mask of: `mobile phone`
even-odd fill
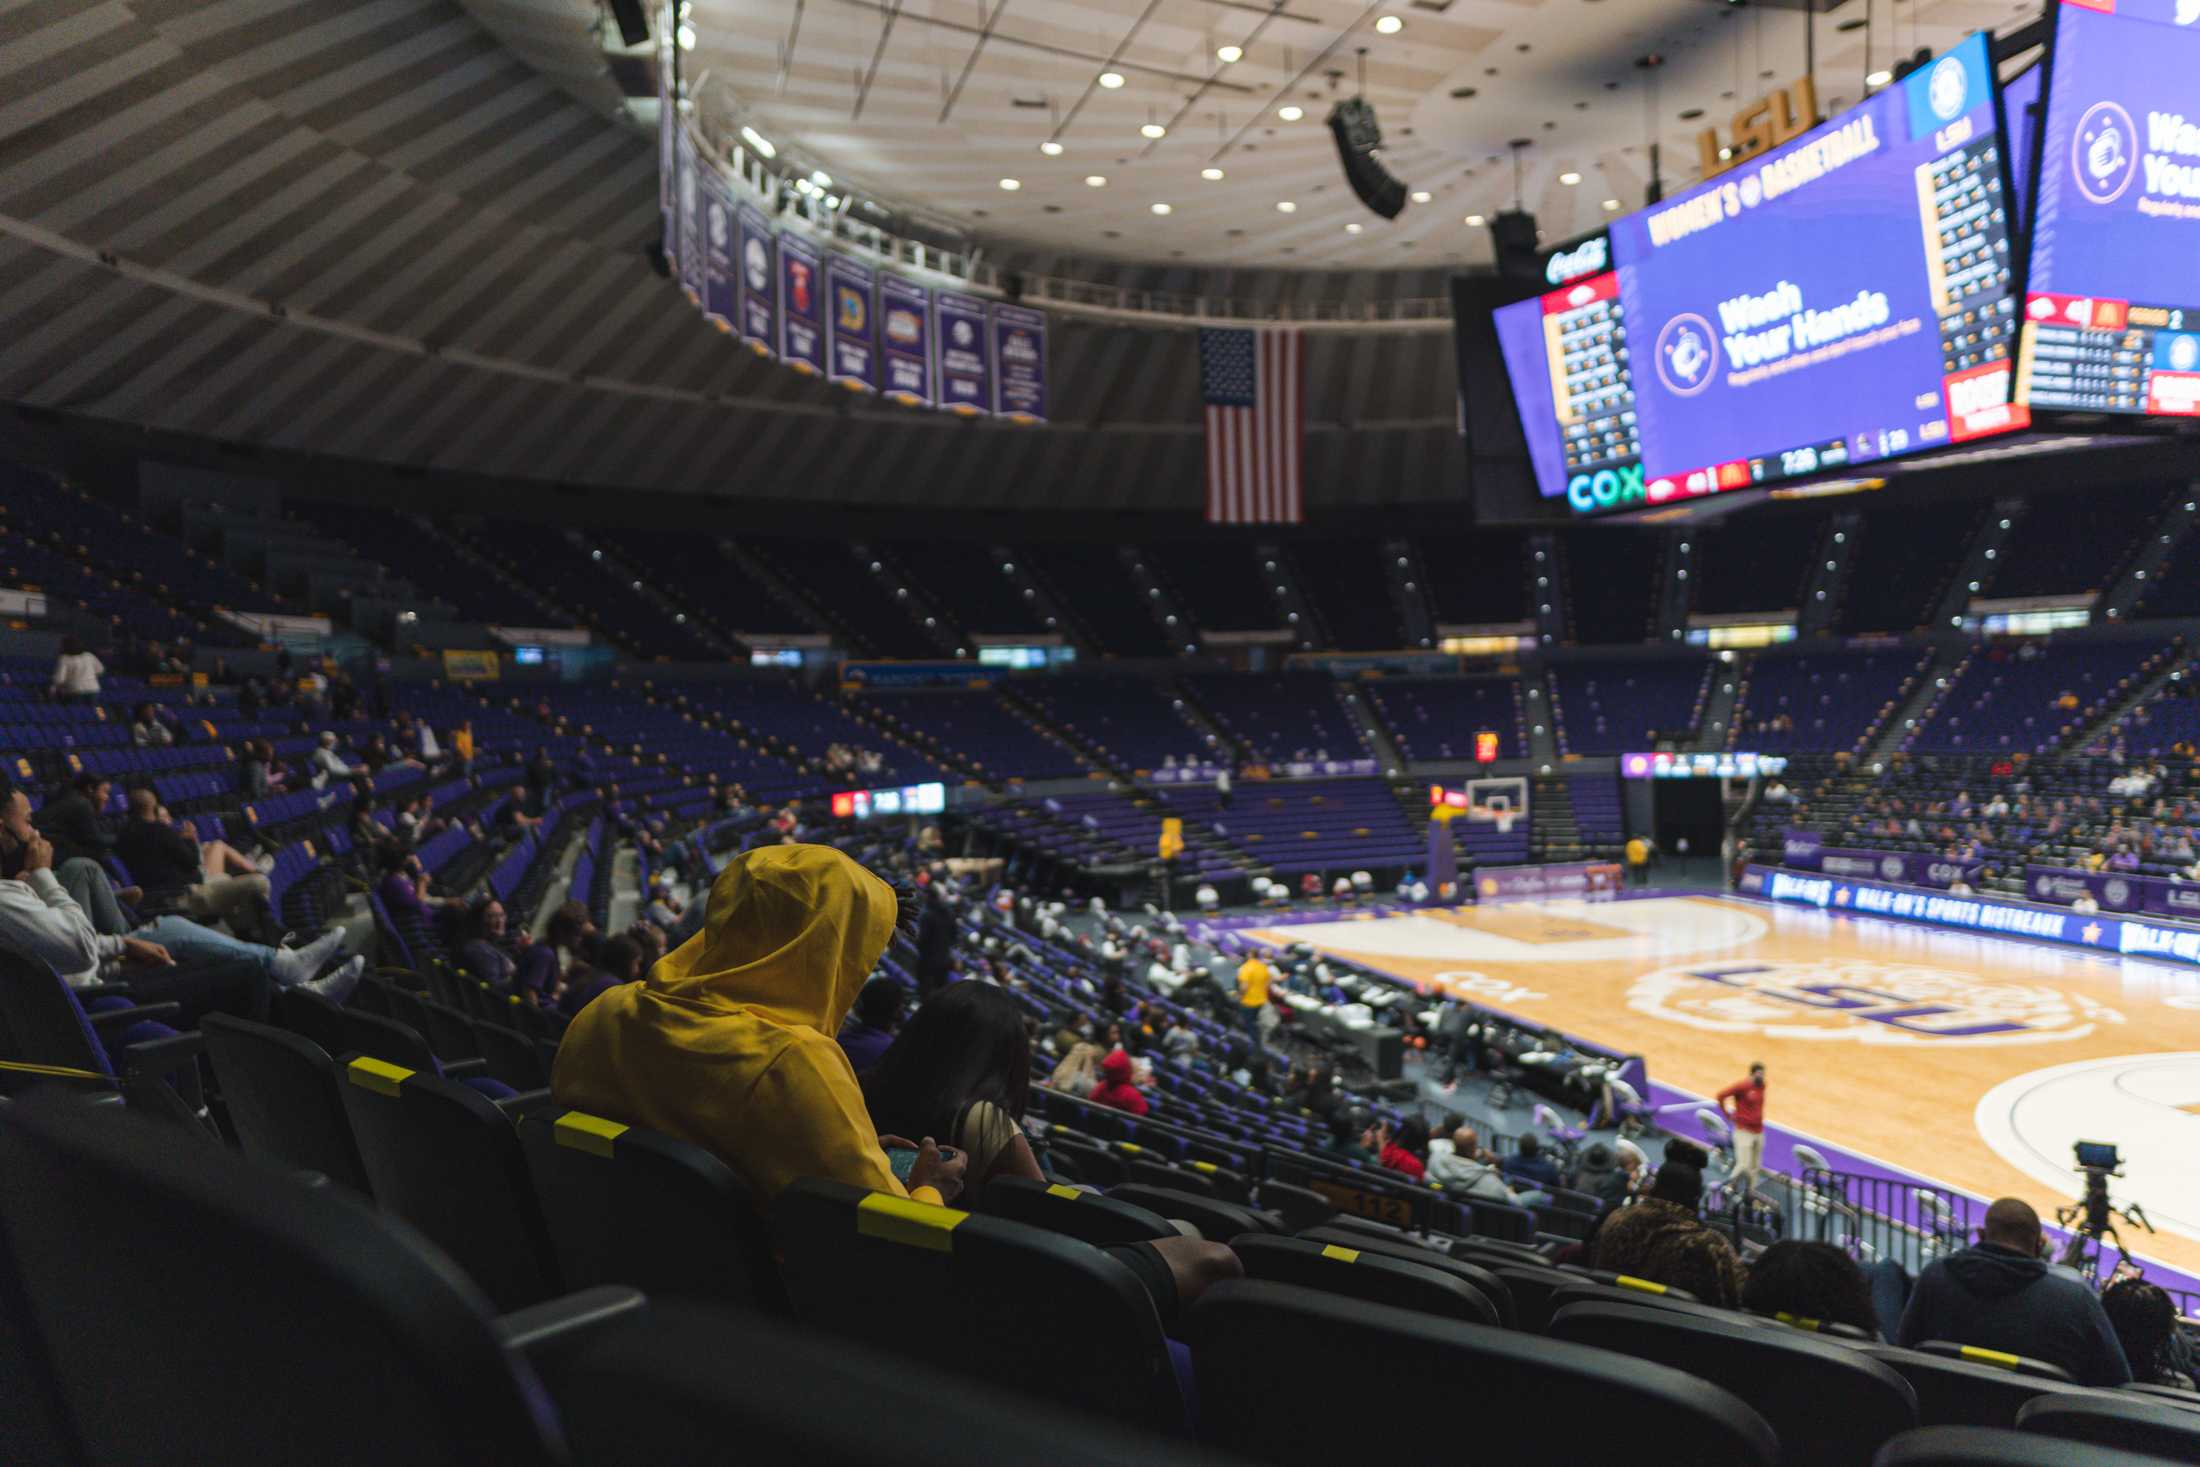
[[[906,1148],[890,1148],[885,1152],[892,1171],[897,1180],[907,1184],[919,1154],[918,1150]],[[954,1148],[940,1145],[936,1150],[943,1161],[952,1161],[958,1154]]]

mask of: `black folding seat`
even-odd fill
[[[343,1061],[342,1099],[375,1200],[449,1254],[501,1311],[532,1305],[559,1292],[553,1255],[513,1123],[495,1103],[463,1084],[368,1056],[353,1055]]]
[[[1244,1233],[1282,1233],[1281,1222],[1258,1209],[1176,1190],[1133,1183],[1107,1188],[1109,1196],[1156,1213],[1169,1220],[1190,1223],[1206,1239],[1225,1243]]]
[[[1496,1308],[1482,1292],[1466,1282],[1420,1264],[1373,1250],[1304,1238],[1251,1235],[1236,1239],[1232,1245],[1248,1278],[1299,1286],[1466,1322],[1494,1326],[1501,1322]]]
[[[1159,1188],[1209,1198],[1217,1196],[1213,1183],[1205,1175],[1154,1159],[1151,1152],[1138,1156],[1123,1157],[1125,1182]]]
[[[1784,1467],[1854,1467],[1895,1436],[1920,1424],[1915,1393],[1897,1372],[1859,1351],[1793,1331],[1770,1328],[1737,1314],[1718,1319],[1702,1306],[1689,1313],[1631,1303],[1570,1302],[1563,1290],[1548,1335],[1663,1363],[1732,1390],[1763,1416],[1782,1440]]]
[[[1214,1285],[1190,1308],[1178,1331],[1194,1352],[1202,1438],[1245,1459],[1291,1467],[1329,1467],[1379,1452],[1386,1460],[1528,1462],[1544,1467],[1607,1467],[1615,1461],[1655,1460],[1665,1467],[1771,1467],[1780,1445],[1764,1419],[1728,1391],[1683,1372],[1593,1348],[1276,1283],[1246,1280]],[[1463,1439],[1461,1418],[1443,1409],[1375,1412],[1355,1382],[1380,1382],[1384,1401],[1441,1402],[1469,1393],[1475,1400],[1523,1407],[1474,1412]],[[1291,1378],[1308,1388],[1278,1388],[1277,1361],[1289,1361]]]
[[[1058,1129],[1046,1137],[1048,1154],[1063,1161],[1076,1180],[1090,1185],[1112,1187],[1126,1180],[1125,1160],[1104,1147],[1062,1135]]]
[[[546,1088],[549,1083],[549,1066],[543,1061],[536,1039],[504,1025],[476,1019],[469,1023],[473,1044],[471,1052],[484,1058],[487,1075],[523,1092]]]
[[[783,1191],[772,1210],[772,1226],[788,1293],[798,1318],[861,1343],[948,1367],[1005,1388],[1069,1403],[1159,1430],[1181,1431],[1186,1410],[1153,1301],[1130,1266],[1087,1243],[1004,1219],[971,1214],[825,1180],[805,1179]]]
[[[1454,1256],[1484,1267],[1504,1283],[1514,1300],[1517,1328],[1538,1334],[1545,1330],[1554,1311],[1553,1299],[1560,1290],[1585,1282],[1578,1276],[1544,1264],[1527,1264],[1508,1259],[1454,1250]]]
[[[440,1060],[419,1030],[406,1023],[347,1008],[339,1011],[345,1044],[340,1053],[356,1052],[367,1054],[405,1068],[455,1078],[487,1074],[484,1062],[478,1059]]]
[[[1263,1180],[1258,1187],[1258,1206],[1283,1218],[1287,1228],[1295,1232],[1323,1224],[1342,1216],[1335,1203],[1313,1189],[1277,1181]]]
[[[178,1003],[136,1004],[87,1012],[80,994],[46,963],[0,953],[0,1061],[13,1065],[11,1087],[30,1083],[34,1067],[75,1073],[48,1077],[96,1089],[120,1091],[130,1105],[158,1119],[204,1131],[196,1113],[201,1097],[196,1060],[203,1047],[196,1033],[167,1031],[156,1037],[123,1043],[140,1024],[161,1029],[182,1013]],[[103,985],[92,991],[126,998],[126,987]]]
[[[202,1033],[232,1128],[245,1154],[274,1168],[316,1172],[354,1193],[366,1195],[371,1188],[340,1093],[341,1082],[335,1062],[319,1045],[297,1033],[217,1013],[201,1019]]]
[[[1467,1251],[1494,1258],[1546,1268],[1552,1266],[1549,1255],[1524,1242],[1516,1242],[1476,1234],[1455,1238],[1451,1245],[1454,1252]]]
[[[1474,1234],[1481,1237],[1526,1245],[1531,1244],[1537,1230],[1535,1213],[1525,1208],[1471,1197],[1460,1200],[1470,1213]]]
[[[1571,1304],[1594,1303],[1617,1303],[1664,1310],[1755,1327],[1765,1323],[1754,1316],[1699,1302],[1687,1291],[1614,1274],[1615,1283],[1606,1283],[1590,1278],[1578,1278],[1553,1290],[1549,1304],[1552,1315]],[[1573,1273],[1570,1268],[1560,1272]]]
[[[1482,1293],[1496,1313],[1498,1325],[1509,1328],[1517,1326],[1517,1315],[1508,1286],[1485,1266],[1413,1242],[1401,1236],[1383,1239],[1340,1227],[1317,1227],[1295,1235],[1309,1241],[1338,1245],[1366,1253],[1376,1253],[1430,1267]]]
[[[2154,1454],[2191,1462],[2200,1460],[2200,1413],[2119,1392],[2039,1397],[2019,1411],[2017,1429],[2068,1441]]]
[[[453,1060],[482,1057],[483,1052],[469,1020],[463,1011],[431,998],[422,998],[417,1005],[421,1031],[439,1058]],[[541,1088],[536,1085],[514,1085],[518,1089]]]
[[[1248,1205],[1252,1204],[1252,1189],[1249,1179],[1240,1171],[1215,1161],[1188,1156],[1179,1166],[1205,1178],[1214,1195],[1223,1200]]]
[[[1918,1397],[1922,1425],[1962,1425],[2013,1428],[2020,1409],[2037,1397],[2080,1391],[2059,1370],[2057,1379],[1950,1355],[1881,1344],[1856,1347],[1891,1366],[1910,1382]]]
[[[2169,1386],[2135,1382],[2125,1384],[2115,1389],[2123,1393],[2133,1394],[2157,1404],[2167,1405],[2191,1411],[2200,1411],[2200,1395],[2192,1391]]]
[[[347,1010],[324,996],[303,987],[279,989],[274,999],[273,1018],[280,1026],[308,1039],[330,1055],[341,1054],[359,1046],[348,1043],[343,1017]]]
[[[1937,1425],[1906,1432],[1887,1444],[1871,1459],[1872,1467],[2170,1467],[2191,1462],[2189,1457],[2165,1457],[2096,1446],[2080,1446],[2050,1437],[2011,1430],[1971,1426]]]
[[[987,1214],[1038,1227],[1100,1246],[1179,1236],[1178,1230],[1153,1211],[1089,1191],[1017,1177],[997,1176],[987,1183],[983,1208]]]
[[[685,1297],[725,1304],[784,1310],[766,1222],[749,1189],[720,1158],[684,1140],[577,1111],[551,1107],[517,1113],[514,1122],[560,1276],[568,1288],[625,1284],[655,1297]]]

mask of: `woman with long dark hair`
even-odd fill
[[[950,984],[917,1010],[863,1081],[867,1106],[879,1135],[937,1136],[963,1152],[968,1159],[964,1187],[972,1197],[995,1174],[1046,1180],[1021,1128],[1031,1084],[1030,1044],[1021,1009],[1002,991],[980,981]]]

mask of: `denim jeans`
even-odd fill
[[[122,935],[130,930],[129,923],[116,898],[112,882],[103,866],[91,858],[78,857],[62,862],[56,869],[56,878],[67,893],[85,913],[97,933],[109,936]]]
[[[272,973],[274,949],[246,943],[178,916],[163,916],[137,928],[128,935],[164,946],[175,960],[174,967],[125,967],[121,973],[138,1003],[178,1002],[184,1010],[175,1022],[178,1028],[191,1028],[206,1011],[221,1011],[254,1021],[265,1021],[274,984]]]

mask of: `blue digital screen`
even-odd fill
[[[2003,114],[2008,141],[2012,216],[2021,227],[2028,219],[2030,174],[2038,118],[2033,106],[2041,100],[2044,71],[2040,65],[2034,64],[2002,84]]]
[[[2002,142],[1987,40],[1975,35],[1906,78],[1805,134],[1610,226],[1614,269],[1496,312],[1499,337],[1542,494],[1585,514],[1636,508],[1831,471],[2020,427],[2009,403],[2016,314]]]
[[[522,666],[543,665],[545,658],[544,648],[538,646],[515,646],[513,653],[515,665]]]
[[[2017,382],[2019,399],[2036,406],[2139,415],[2200,416],[2200,92],[2200,0],[2098,0],[2107,10],[2066,1],[2055,8],[2022,347]]]

